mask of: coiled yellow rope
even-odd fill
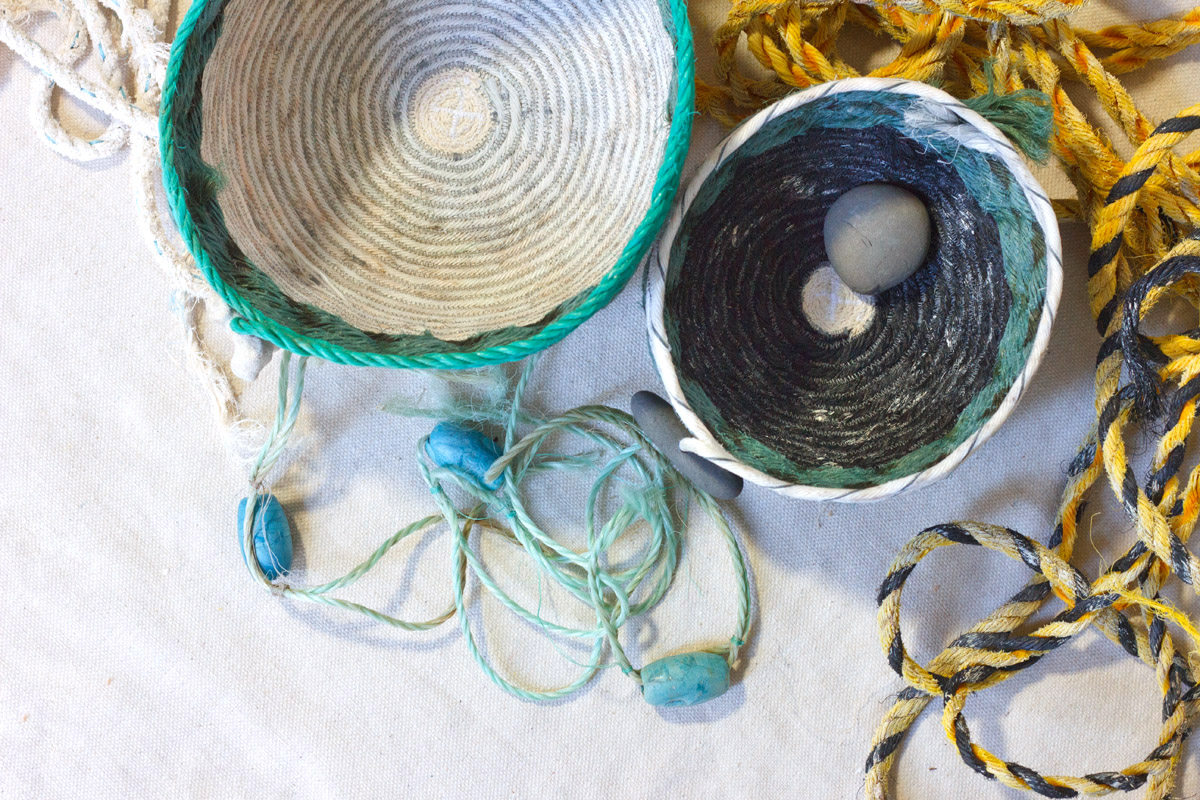
[[[1200,559],[1187,548],[1200,514],[1200,464],[1184,472],[1184,459],[1200,396],[1200,328],[1160,337],[1143,334],[1139,324],[1153,305],[1175,295],[1200,308],[1200,150],[1180,156],[1173,149],[1200,125],[1200,103],[1155,126],[1116,78],[1200,43],[1200,6],[1180,17],[1090,31],[1073,27],[1069,16],[1088,0],[809,0],[737,0],[716,36],[718,86],[701,85],[698,106],[730,124],[796,88],[860,74],[839,52],[839,35],[852,25],[892,39],[901,49],[894,60],[869,74],[929,81],[962,98],[1034,88],[1048,95],[1054,112],[1053,153],[1076,188],[1077,198],[1054,203],[1060,217],[1085,221],[1093,234],[1087,293],[1103,340],[1096,373],[1095,423],[1071,465],[1053,533],[1045,546],[1011,530],[973,523],[938,525],[916,536],[896,558],[878,594],[880,638],[889,662],[908,684],[876,730],[866,768],[865,795],[873,800],[887,797],[888,777],[905,733],[934,697],[942,698],[944,731],[969,767],[990,778],[1049,797],[1101,795],[1144,787],[1150,800],[1170,797],[1180,754],[1200,708],[1200,690],[1193,668],[1168,631],[1169,622],[1186,631],[1191,653],[1199,646],[1193,622],[1158,597],[1172,576],[1200,592]],[[1162,732],[1144,760],[1119,771],[1052,777],[998,757],[973,742],[962,713],[969,695],[1000,683],[1092,625],[1130,654],[1154,668],[1164,699]],[[910,659],[901,640],[899,610],[902,587],[918,562],[933,549],[954,544],[980,545],[1022,561],[1035,573],[1028,585],[923,667]],[[1088,578],[1071,563],[1086,495],[1103,476],[1135,525],[1136,542],[1096,580]],[[1068,81],[1085,85],[1136,151],[1128,162],[1066,93]],[[1150,473],[1140,481],[1129,463],[1127,431],[1133,424],[1154,441]],[[1054,595],[1067,607],[1050,622],[1030,631],[1027,622]],[[766,72],[748,75],[736,59],[743,46]]]

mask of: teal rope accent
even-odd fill
[[[995,73],[989,69],[985,69],[989,88],[986,94],[963,100],[964,105],[979,113],[999,129],[1029,158],[1044,165],[1050,157],[1050,140],[1054,127],[1053,112],[1050,99],[1046,94],[1034,89],[1025,89],[1009,93],[1000,93],[995,83]]]
[[[489,490],[472,476],[431,462],[423,438],[417,448],[419,473],[430,489],[439,512],[417,520],[389,537],[364,561],[340,578],[316,587],[292,586],[283,575],[275,584],[266,579],[254,555],[253,530],[257,498],[264,495],[263,481],[282,453],[299,414],[306,362],[302,357],[293,374],[291,354],[285,351],[281,360],[276,420],[250,475],[251,492],[242,533],[248,569],[259,584],[278,596],[337,607],[404,630],[429,630],[458,615],[468,650],[488,678],[510,694],[529,700],[551,700],[577,692],[601,670],[614,666],[640,683],[640,672],[631,662],[620,639],[620,630],[629,620],[650,613],[671,588],[677,569],[690,506],[693,502],[716,526],[726,544],[733,566],[737,606],[735,627],[728,641],[708,648],[734,666],[751,628],[750,575],[738,541],[716,501],[690,484],[647,440],[629,414],[606,406],[584,406],[547,419],[531,412],[521,403],[537,359],[529,359],[501,406],[482,411],[465,409],[472,419],[487,418],[503,422],[505,450],[484,477],[484,484],[503,478],[499,490]],[[452,577],[453,604],[443,613],[425,622],[405,621],[330,594],[351,585],[376,567],[391,548],[411,535],[426,532],[444,523],[454,542]],[[465,605],[470,576],[505,607],[553,640],[565,639],[592,643],[589,654],[580,664],[580,673],[564,686],[546,690],[527,689],[495,669],[480,651]],[[471,536],[494,535],[524,552],[535,578],[560,587],[594,614],[594,626],[574,627],[553,622],[514,599],[492,577]],[[579,551],[561,542],[533,520],[522,489],[526,481],[541,474],[566,475],[586,471],[595,473],[584,511],[585,547]],[[645,539],[635,563],[618,568],[608,563],[608,554],[619,541],[635,535]],[[550,452],[547,443],[551,436],[577,436],[594,449],[579,455]],[[599,519],[597,504],[615,488],[619,507],[606,519]],[[450,493],[466,498],[457,504]]]
[[[443,342],[430,336],[387,336],[363,333],[334,316],[309,306],[300,306],[287,299],[273,282],[233,252],[221,218],[198,220],[190,204],[202,200],[188,193],[215,192],[215,174],[200,158],[200,84],[204,64],[219,35],[221,8],[226,0],[194,0],[178,28],[167,69],[159,121],[162,164],[168,203],[182,236],[203,275],[218,294],[240,317],[231,324],[235,332],[263,338],[290,352],[350,365],[398,368],[462,369],[520,360],[557,343],[612,300],[640,265],[671,209],[690,143],[695,101],[693,40],[684,0],[664,0],[664,21],[670,20],[676,45],[676,93],[669,134],[662,163],[653,188],[651,205],[615,265],[593,289],[566,302],[539,326],[495,331],[462,343]]]

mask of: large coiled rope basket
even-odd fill
[[[169,199],[181,232],[209,282],[235,312],[234,328],[303,355],[365,366],[459,368],[519,359],[558,341],[614,297],[644,257],[669,211],[687,149],[694,103],[692,41],[683,0],[393,0],[195,0],[182,23],[170,57],[161,115],[161,147]]]
[[[670,401],[692,436],[680,446],[750,481],[798,498],[851,501],[879,499],[943,477],[998,428],[1019,400],[1045,351],[1061,289],[1061,245],[1052,205],[1010,142],[998,129],[949,95],[919,82],[864,78],[827,83],[788,97],[746,121],[707,160],[681,197],[662,235],[646,289],[650,347]],[[837,279],[824,254],[823,223],[830,206],[849,189],[872,182],[903,186],[926,202],[933,225],[932,247],[924,265],[900,285],[871,298],[855,294]]]

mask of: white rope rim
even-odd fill
[[[730,134],[703,163],[679,197],[650,261],[651,267],[646,287],[647,323],[651,353],[671,405],[693,437],[680,441],[680,449],[703,457],[746,480],[792,498],[823,501],[864,502],[883,499],[932,483],[946,476],[999,429],[1020,400],[1042,360],[1048,344],[1062,289],[1061,236],[1050,200],[1013,145],[999,129],[946,92],[924,83],[897,79],[855,78],[830,82],[790,95],[751,117]],[[831,95],[850,92],[887,92],[917,96],[939,103],[981,135],[970,142],[971,147],[999,159],[1018,181],[1046,238],[1046,293],[1039,325],[1026,365],[1000,405],[975,434],[927,470],[870,487],[853,489],[792,484],[748,466],[729,453],[686,402],[668,342],[664,320],[667,265],[675,238],[692,204],[708,177],[769,122],[799,107]]]

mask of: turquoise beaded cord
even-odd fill
[[[289,522],[280,502],[273,495],[264,495],[253,513],[256,517],[254,529],[255,553],[260,567],[269,580],[273,580],[291,569],[293,561],[293,543]],[[243,498],[238,507],[239,531],[243,528],[248,499]],[[249,558],[244,548],[242,554],[244,563]]]
[[[483,477],[453,466],[442,466],[430,459],[426,436],[417,446],[419,470],[439,511],[416,521],[390,536],[364,561],[338,579],[311,588],[291,585],[287,573],[272,583],[253,556],[245,561],[256,583],[280,597],[322,604],[356,613],[388,625],[410,631],[430,630],[458,615],[469,652],[489,679],[511,694],[527,700],[550,700],[576,693],[602,669],[615,666],[641,684],[641,671],[632,664],[619,635],[627,621],[651,612],[670,589],[678,566],[689,507],[695,506],[713,522],[725,542],[732,562],[737,602],[735,630],[728,640],[700,651],[723,659],[734,669],[751,627],[751,590],[748,569],[736,537],[715,501],[685,480],[642,434],[628,413],[604,406],[584,406],[550,418],[533,414],[521,402],[537,358],[526,362],[503,408],[475,411],[454,422],[464,425],[486,421],[503,427],[502,453]],[[445,525],[453,539],[452,602],[444,612],[427,621],[409,622],[333,595],[364,577],[398,542],[441,525]],[[481,652],[467,612],[466,594],[470,577],[508,609],[551,639],[591,643],[590,652],[578,675],[562,687],[544,690],[530,689],[499,673]],[[517,601],[492,578],[478,548],[470,543],[474,533],[496,536],[523,551],[537,580],[552,582],[589,609],[596,619],[593,628],[557,624]],[[538,524],[528,506],[523,484],[541,474],[577,474],[583,470],[596,473],[584,511],[585,549],[577,550],[565,545]],[[306,368],[305,357],[293,369],[291,353],[284,351],[281,361],[276,420],[251,472],[247,508],[259,508],[256,498],[266,495],[265,480],[284,449],[298,418]],[[606,556],[619,539],[642,535],[640,554],[633,564],[611,565]],[[579,456],[550,451],[548,439],[565,435],[582,439],[592,450]],[[246,514],[240,534],[245,553],[254,553],[254,514]],[[597,506],[616,489],[618,505],[608,519],[598,519]],[[444,410],[422,411],[406,409],[409,414],[444,415]],[[708,700],[725,690],[712,680]],[[711,672],[711,664],[703,657],[696,661]]]
[[[290,351],[350,365],[407,368],[461,369],[522,359],[561,340],[617,294],[641,262],[670,211],[690,141],[695,94],[693,42],[684,0],[661,0],[663,22],[673,37],[675,48],[675,91],[670,116],[670,129],[648,209],[616,263],[593,288],[563,303],[536,325],[495,330],[460,342],[443,341],[429,335],[383,335],[364,332],[317,308],[296,303],[280,291],[272,280],[239,257],[236,244],[230,241],[215,197],[221,179],[200,157],[200,83],[205,64],[218,37],[224,0],[195,0],[179,26],[167,70],[160,118],[161,152],[169,205],[184,239],[209,283],[237,314],[231,325],[236,332],[260,337]],[[202,220],[197,218],[196,209],[202,205],[214,207]]]

